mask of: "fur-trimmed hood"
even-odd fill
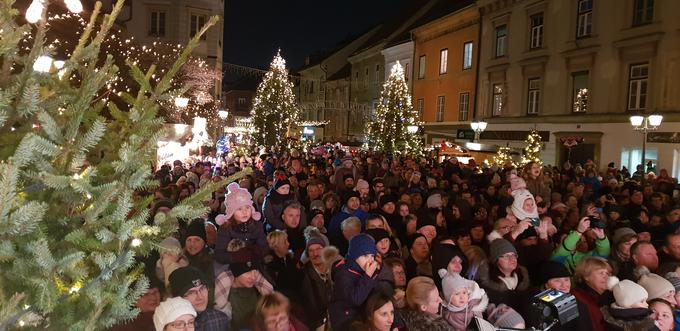
[[[421,312],[414,311],[409,309],[399,310],[404,321],[408,331],[448,331],[453,330],[452,326],[440,316]]]

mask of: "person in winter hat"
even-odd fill
[[[670,281],[656,274],[650,272],[648,268],[644,267],[640,267],[635,271],[639,276],[638,284],[646,290],[649,296],[648,300],[657,299],[664,299],[674,306],[678,306],[675,298],[676,292],[675,288]]]
[[[198,315],[189,301],[181,297],[173,297],[161,302],[154,312],[153,318],[155,329],[157,331],[164,331],[169,324],[172,327],[166,329],[184,329],[185,325],[193,329],[195,317]]]
[[[226,211],[224,215],[216,217],[216,221],[220,226],[217,236],[217,241],[215,249],[215,259],[222,264],[228,264],[232,262],[232,258],[235,253],[228,251],[227,246],[234,239],[238,239],[244,242],[247,248],[251,250],[257,260],[261,260],[265,256],[269,249],[262,223],[259,221],[261,217],[260,213],[256,211],[253,205],[252,197],[248,191],[242,188],[236,183],[232,183],[227,186],[228,191],[225,200]]]
[[[292,190],[290,181],[286,178],[284,174],[280,174],[276,176],[273,187],[269,191],[265,197],[262,209],[264,216],[264,222],[267,227],[267,232],[277,229],[283,230],[285,228],[281,216],[286,205],[295,200],[295,195]],[[301,219],[306,220],[306,214],[301,212]]]
[[[207,287],[208,283],[206,282],[207,278],[213,278],[212,275],[207,276],[198,269],[190,266],[177,269],[170,274],[169,278],[171,293],[172,297],[182,297],[188,300],[197,314],[195,322],[196,328],[200,330],[207,325],[215,326],[220,329],[228,327],[229,323],[229,318],[224,312],[214,309],[212,304],[209,299],[209,290]]]
[[[169,277],[172,272],[179,268],[188,266],[189,262],[182,252],[182,248],[180,243],[175,237],[166,237],[160,244],[161,249],[160,253],[160,257],[156,263],[156,275],[159,279],[164,281],[166,289],[169,289]]]
[[[332,276],[334,287],[329,306],[329,313],[332,330],[347,330],[351,322],[357,319],[360,313],[363,304],[377,284],[376,278],[380,268],[379,263],[374,259],[377,253],[375,242],[371,236],[362,233],[350,238],[348,251],[344,260],[340,261],[333,267]]]
[[[486,310],[488,323],[492,323],[495,328],[508,328],[525,329],[525,322],[521,315],[516,311],[510,307],[504,304],[494,305],[496,304],[489,304]]]
[[[600,307],[606,326],[606,330],[621,330],[625,331],[642,330],[657,330],[653,320],[650,316],[650,311],[647,303],[648,293],[643,287],[629,280],[620,281],[615,277],[611,277],[608,282],[608,286],[612,291],[616,301],[609,306]]]
[[[483,289],[479,288],[478,284],[474,281],[468,280],[456,273],[451,273],[444,269],[439,269],[438,273],[442,279],[442,284],[444,299],[442,304],[443,308],[442,317],[448,321],[455,331],[464,331],[473,318],[481,318],[488,304],[488,297]]]
[[[511,191],[510,193],[513,198],[513,202],[511,208],[512,214],[520,221],[527,219],[538,219],[538,211],[534,197],[529,190],[526,189],[526,184],[523,179],[515,175],[511,175]]]
[[[457,273],[464,277],[467,275],[469,262],[468,259],[461,249],[457,245],[436,242],[432,245],[431,252],[431,258],[432,269],[435,270],[444,269],[451,273]],[[433,279],[439,290],[442,291],[442,282],[438,272],[433,272]]]
[[[432,194],[428,197],[426,202],[427,208],[432,208],[441,209],[443,205],[442,197],[440,193],[436,193]]]

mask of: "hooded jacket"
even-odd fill
[[[350,267],[351,263],[347,263],[343,260],[334,265],[332,272],[333,286],[333,292],[329,306],[329,314],[332,330],[347,330],[351,322],[358,319],[361,311],[361,307],[377,284],[376,277],[378,273],[374,273],[373,277],[369,277],[363,270],[355,270],[355,268]]]
[[[650,317],[651,311],[646,308],[639,308],[619,309],[607,306],[601,308],[602,315],[606,324],[606,329],[613,331],[659,331],[654,322]]]
[[[440,316],[422,312],[415,311],[410,309],[405,309],[400,311],[400,314],[405,324],[408,331],[448,331],[453,330],[453,327],[444,319]]]

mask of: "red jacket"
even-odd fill
[[[613,301],[613,296],[611,291],[607,291],[602,294],[599,294],[588,286],[584,284],[582,284],[573,289],[572,293],[578,301],[586,306],[589,313],[593,331],[606,331],[606,325],[600,307],[605,306],[609,306]]]

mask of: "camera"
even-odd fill
[[[579,317],[579,315],[576,298],[572,295],[568,293],[564,293],[553,289],[548,289],[534,296],[531,303],[531,309],[536,319],[533,326],[543,330],[547,330],[557,325],[563,325]]]
[[[591,216],[589,216],[590,223],[590,227],[592,228],[605,229],[606,226],[604,222],[598,218]]]
[[[529,218],[531,226],[535,226],[536,227],[540,225],[540,219],[538,218]]]

